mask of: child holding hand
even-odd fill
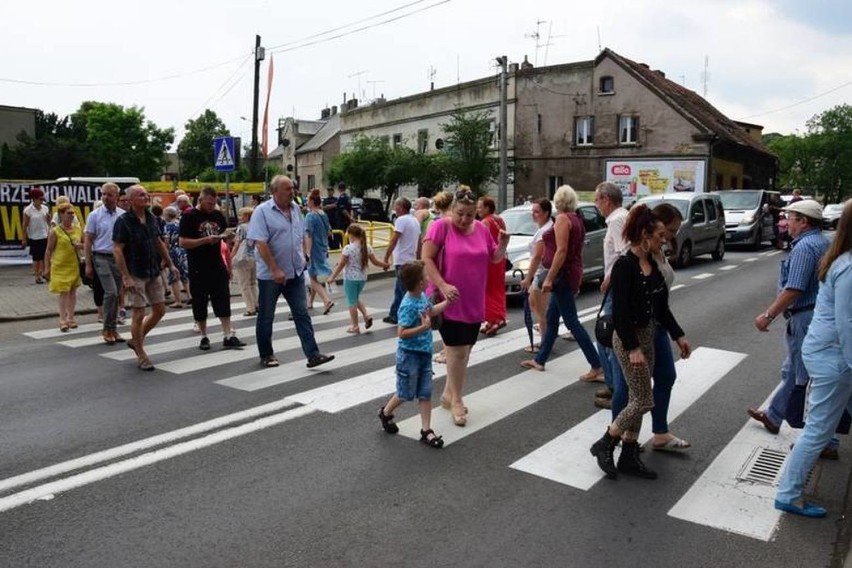
[[[437,436],[431,427],[432,363],[432,340],[431,317],[440,314],[447,306],[447,299],[433,306],[425,291],[427,285],[423,261],[409,261],[400,270],[399,277],[407,292],[400,305],[398,313],[398,345],[396,353],[396,392],[378,414],[383,429],[390,434],[398,433],[399,428],[393,421],[393,412],[404,401],[418,399],[421,422],[420,441],[433,448],[440,449],[444,443],[441,436]]]
[[[329,282],[334,282],[342,270],[344,277],[344,293],[347,301],[351,322],[351,326],[347,329],[347,333],[360,334],[358,315],[359,310],[363,315],[366,329],[370,329],[373,323],[373,319],[367,312],[366,307],[360,299],[360,295],[367,281],[367,270],[368,262],[387,270],[388,265],[377,258],[371,247],[367,246],[363,228],[356,224],[351,224],[347,230],[349,243],[344,247],[339,261],[329,278]]]

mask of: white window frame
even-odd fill
[[[591,146],[594,142],[594,116],[580,116],[575,119],[575,144],[578,146]]]
[[[635,145],[639,143],[638,137],[639,135],[639,117],[632,115],[620,115],[618,118],[618,136],[619,144],[626,145]]]

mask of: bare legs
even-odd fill
[[[459,426],[464,426],[466,422],[466,409],[463,402],[462,395],[466,378],[467,366],[472,346],[468,345],[461,346],[445,346],[446,355],[447,375],[445,387],[442,396],[442,400],[449,401],[454,423]]]

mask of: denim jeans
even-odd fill
[[[794,314],[786,323],[785,339],[787,354],[781,368],[781,381],[773,396],[769,405],[766,410],[766,414],[773,423],[780,426],[784,420],[790,396],[794,386],[808,384],[808,373],[802,360],[801,348],[813,315],[813,311],[806,311]]]
[[[395,268],[395,283],[393,300],[389,310],[389,317],[396,320],[398,316],[398,310],[402,300],[405,295],[406,291],[401,281],[400,276],[401,265],[397,265]]]
[[[601,362],[598,353],[593,344],[589,335],[579,320],[573,293],[569,286],[561,285],[553,288],[546,314],[547,325],[545,334],[542,339],[540,349],[535,359],[538,364],[545,365],[558,335],[560,314],[566,326],[572,333],[587,360],[591,367],[596,369],[601,367]]]
[[[118,296],[121,286],[122,278],[112,255],[93,254],[92,258],[94,271],[103,289],[103,330],[116,332],[116,320],[118,312]]]
[[[611,402],[612,416],[613,423],[617,416],[626,405],[628,401],[628,391],[626,382],[620,365],[613,349],[604,346],[598,343],[597,346],[599,358],[603,365],[605,382],[612,392]],[[602,315],[608,315],[612,313],[612,296],[608,295],[603,307]]]
[[[784,503],[791,503],[800,498],[810,471],[823,448],[828,445],[845,410],[852,412],[852,373],[839,348],[821,351],[804,357],[804,362],[810,377],[809,410],[804,428],[787,459],[780,481],[776,499]]]
[[[276,304],[279,296],[283,295],[290,309],[303,352],[309,358],[319,355],[319,350],[315,340],[310,317],[307,310],[307,300],[304,273],[295,278],[287,278],[283,285],[271,280],[258,279],[258,311],[256,323],[256,337],[259,354],[262,359],[273,355],[272,342],[272,329]]]
[[[653,391],[654,407],[651,412],[652,416],[652,431],[656,434],[663,434],[668,432],[667,416],[673,385],[677,377],[671,340],[666,329],[661,326],[657,326],[654,337],[654,349],[655,353],[653,375]]]

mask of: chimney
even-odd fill
[[[532,64],[528,61],[528,57],[529,56],[525,55],[524,60],[521,65],[521,70],[525,70],[533,68],[533,64]]]
[[[516,63],[511,63],[508,68],[508,72],[511,74],[517,73],[520,66]]]
[[[646,69],[650,70],[650,68],[648,64],[644,63],[639,63],[640,66]]]
[[[325,108],[321,110],[321,115],[320,119],[322,120],[326,120],[327,119],[331,116],[331,112],[329,108]]]
[[[654,74],[655,73],[660,76],[660,77],[665,78],[666,76],[664,72],[660,70],[654,70]]]
[[[337,105],[333,105],[331,108],[331,116],[332,116],[336,115],[338,111],[338,107]]]

